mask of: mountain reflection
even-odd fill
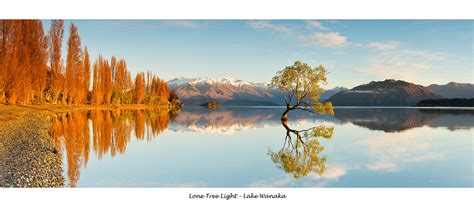
[[[249,130],[255,128],[264,128],[276,125],[280,125],[281,121],[281,113],[285,110],[282,108],[246,107],[223,107],[213,110],[207,110],[200,107],[188,107],[181,110],[174,122],[170,124],[169,129],[173,131],[186,132],[196,132],[205,134],[207,133],[230,134],[240,131]],[[315,116],[306,112],[295,111],[288,115],[293,124],[310,120],[325,120],[331,122],[339,122],[332,116]]]
[[[417,127],[427,126],[433,128],[442,127],[451,130],[456,130],[469,129],[474,127],[474,110],[430,109],[404,108],[336,108],[334,116],[321,115],[317,115],[301,112],[297,112],[290,114],[290,118],[294,124],[310,121],[311,122],[328,122],[336,124],[352,123],[352,124],[372,130],[378,130],[386,132],[398,132]],[[223,107],[216,110],[206,110],[199,108],[185,108],[180,112],[175,121],[169,127],[171,131],[229,134],[254,128],[264,128],[268,126],[279,124],[282,108],[236,107]]]
[[[273,162],[278,165],[276,167],[283,170],[287,173],[293,174],[293,177],[297,179],[306,176],[310,173],[315,173],[322,177],[326,169],[326,164],[327,156],[320,157],[320,153],[324,150],[324,146],[320,145],[319,138],[331,139],[334,131],[334,127],[329,127],[322,125],[303,130],[298,130],[292,129],[284,122],[281,123],[286,130],[286,134],[283,146],[278,152],[273,152],[271,149],[268,154]]]
[[[336,110],[335,117],[344,123],[349,122],[355,125],[370,129],[371,130],[380,130],[386,132],[399,132],[418,127],[428,126],[433,128],[440,127],[444,127],[450,130],[469,129],[474,127],[474,110],[452,109],[428,109],[406,108],[341,108]]]
[[[113,158],[117,153],[124,154],[127,146],[130,142],[132,131],[134,131],[136,139],[149,141],[165,130],[169,122],[177,116],[173,113],[160,110],[94,110],[92,111],[77,111],[57,114],[51,117],[52,124],[50,130],[50,134],[55,141],[56,147],[61,153],[65,153],[67,161],[67,173],[71,187],[75,187],[80,177],[80,170],[82,166],[86,167],[90,154],[91,147],[99,159],[101,159],[108,154]]]

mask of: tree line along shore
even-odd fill
[[[64,62],[61,50],[63,42],[65,29],[64,20],[52,20],[49,31],[44,31],[42,20],[0,20],[0,103],[29,105],[34,104],[78,105],[107,105],[140,104],[159,106],[179,106],[180,102],[176,94],[163,79],[150,72],[138,72],[133,79],[124,59],[119,59],[113,56],[109,60],[100,55],[92,62],[89,55],[88,48],[82,46],[78,28],[73,22],[69,27],[69,35],[66,42],[66,57]]]

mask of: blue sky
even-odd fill
[[[256,82],[268,82],[275,73],[296,60],[301,60],[315,66],[322,64],[330,71],[328,88],[339,86],[352,87],[374,80],[383,80],[388,78],[399,79],[424,85],[432,83],[444,84],[451,81],[472,83],[474,78],[473,71],[473,21],[450,21],[418,20],[414,21],[348,20],[284,20],[142,20],[73,20],[78,26],[83,45],[87,46],[93,59],[102,54],[106,59],[114,55],[119,58],[125,58],[129,69],[134,74],[139,71],[151,70],[162,78],[169,79],[182,76],[190,78],[203,76],[214,77],[231,77]],[[49,29],[49,21],[45,21],[45,28]],[[66,21],[67,27],[72,21]],[[66,31],[65,42],[68,35]]]

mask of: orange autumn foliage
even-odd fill
[[[145,77],[143,73],[138,73],[134,83],[130,72],[127,67],[126,61],[112,56],[109,62],[100,55],[94,62],[90,59],[88,47],[82,47],[78,27],[72,22],[69,28],[69,35],[66,42],[67,50],[65,61],[60,57],[64,34],[64,20],[52,20],[50,29],[46,35],[41,20],[0,20],[0,103],[17,104],[63,104],[72,105],[93,104],[100,105],[141,103],[150,104],[170,105],[176,97],[171,97],[170,89],[165,81],[150,73],[145,85]]]

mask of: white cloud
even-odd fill
[[[374,163],[369,163],[367,166],[368,169],[371,170],[377,171],[392,172],[398,171],[400,170],[396,163],[389,162],[383,161],[379,161]]]
[[[251,28],[258,30],[263,30],[276,32],[288,35],[293,38],[304,44],[308,44],[315,45],[319,47],[330,48],[336,48],[344,46],[348,44],[347,37],[343,36],[338,32],[315,32],[308,35],[307,30],[303,30],[304,26],[290,26],[275,24],[269,21],[259,20],[255,20],[253,21],[249,21],[248,24]],[[318,21],[313,20],[305,21],[307,29],[315,30],[329,30],[329,28],[325,27]],[[301,31],[296,32],[296,29],[300,29]]]
[[[318,21],[314,20],[307,20],[306,22],[307,28],[312,29],[324,30],[328,30],[330,29],[322,25],[322,23]]]
[[[347,166],[339,164],[331,164],[333,165],[328,165],[326,170],[321,176],[315,173],[310,174],[309,177],[313,179],[320,179],[333,180],[337,180],[341,177],[345,175],[346,175],[348,168]]]
[[[369,61],[369,65],[365,67],[361,68],[356,68],[355,71],[366,74],[375,76],[384,79],[396,79],[403,80],[411,82],[419,83],[420,82],[419,78],[421,74],[425,72],[429,69],[429,65],[421,63],[415,63],[396,57],[384,57],[379,59],[375,58]]]
[[[336,48],[344,46],[348,43],[347,41],[347,37],[343,36],[338,32],[327,32],[325,33],[321,32],[317,32],[313,34],[312,35],[300,37],[300,39],[303,43],[316,45],[320,47],[329,48]]]
[[[390,41],[386,42],[373,42],[368,44],[367,46],[370,48],[376,49],[379,50],[391,50],[397,48],[398,46],[397,42],[393,41]]]
[[[378,54],[372,57],[368,61],[368,65],[363,67],[355,68],[354,71],[370,75],[384,79],[390,78],[391,79],[399,79],[420,84],[428,84],[434,81],[432,77],[428,77],[426,74],[435,67],[437,61],[444,59],[442,54],[418,50],[408,50],[393,49],[389,50],[385,50]]]
[[[405,53],[407,55],[413,56],[426,59],[427,60],[435,61],[440,60],[446,59],[445,58],[445,56],[443,54],[419,50],[405,50],[401,52]]]
[[[432,160],[443,158],[445,156],[441,153],[437,152],[432,152],[434,153],[430,153],[423,155],[419,155],[421,156],[411,158],[404,160],[404,161],[408,163],[411,162],[422,162]]]
[[[287,34],[291,34],[293,33],[293,29],[290,27],[281,25],[273,24],[269,21],[249,21],[248,24],[251,27],[258,30],[266,30],[284,33]]]
[[[184,20],[172,20],[170,21],[166,21],[167,24],[176,27],[182,27],[195,29],[199,27],[200,25],[194,21]]]

